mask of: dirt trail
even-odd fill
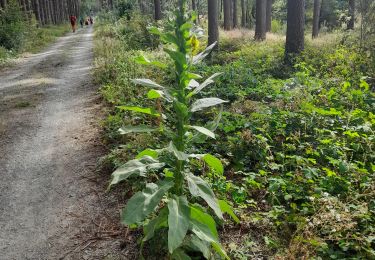
[[[110,215],[116,216],[116,201],[112,198],[104,198],[102,181],[95,174],[96,161],[102,150],[98,143],[99,135],[97,114],[100,106],[95,87],[91,81],[91,70],[93,62],[93,53],[92,28],[87,28],[61,38],[45,52],[28,57],[13,68],[0,73],[0,259],[101,259],[113,253],[121,242],[112,238],[109,245],[95,240],[103,241],[119,230],[109,231]],[[108,215],[101,205],[113,203],[115,211]],[[101,232],[107,232],[105,237]]]

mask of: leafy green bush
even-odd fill
[[[9,50],[18,50],[22,45],[23,40],[26,27],[24,20],[24,18],[19,5],[16,0],[11,0],[4,9],[0,9],[0,45]]]
[[[276,20],[272,20],[271,23],[271,32],[274,33],[282,33],[284,32],[286,28],[285,27],[280,21]]]

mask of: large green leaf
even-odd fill
[[[131,81],[135,84],[144,86],[153,88],[164,89],[164,87],[149,79],[134,79]]]
[[[214,156],[210,154],[207,154],[203,156],[203,160],[209,165],[209,167],[218,173],[222,175],[224,172],[224,168],[220,160]]]
[[[192,61],[190,62],[193,64],[197,64],[203,60],[204,58],[208,56],[215,46],[216,46],[217,42],[214,43],[207,47],[204,51],[193,57]]]
[[[179,248],[180,249],[175,250],[171,256],[172,258],[172,260],[191,260],[191,259],[183,250]]]
[[[159,155],[159,151],[157,150],[149,149],[145,149],[136,156],[136,159],[139,159],[145,156],[149,156],[153,158],[153,159],[157,159],[158,155]]]
[[[167,148],[168,151],[172,153],[173,153],[173,154],[177,159],[181,161],[185,161],[187,160],[189,156],[183,152],[178,150],[174,144],[172,143],[174,142],[170,142],[169,146]]]
[[[223,218],[222,213],[219,206],[216,198],[213,192],[209,186],[207,182],[206,182],[202,179],[190,173],[189,173],[185,175],[188,182],[189,190],[192,195],[196,197],[200,197],[206,201],[208,205],[212,208],[217,216],[221,219]]]
[[[200,86],[199,81],[198,83],[195,79],[191,79],[188,84],[188,89],[194,89]]]
[[[191,226],[190,228],[193,233],[198,236],[201,240],[206,241],[212,243],[212,242],[219,243],[218,237],[213,234],[212,233],[209,227],[203,223],[202,223],[198,221],[193,221],[191,222]]]
[[[214,237],[218,239],[218,233],[216,227],[216,223],[214,219],[208,214],[203,211],[196,205],[190,207],[190,217],[193,221],[197,221],[207,226],[210,230]]]
[[[168,224],[169,228],[168,235],[168,248],[170,253],[171,253],[180,246],[184,239],[188,230],[189,226],[189,209],[187,200],[185,196],[180,196],[169,200],[168,205],[169,214],[168,219]]]
[[[213,241],[212,246],[216,252],[224,258],[228,260],[230,260],[229,256],[226,253],[224,249],[220,243],[214,242]]]
[[[136,58],[135,57],[135,62],[139,63],[137,64],[147,65],[151,65],[161,68],[166,68],[167,66],[166,64],[156,61],[151,61],[147,58],[144,56],[142,55],[140,56]]]
[[[193,103],[190,110],[193,112],[199,111],[204,109],[205,108],[206,108],[221,104],[228,102],[218,98],[203,98],[198,100]]]
[[[138,223],[142,221],[157,207],[165,193],[174,186],[174,182],[170,180],[164,180],[158,184],[152,183],[148,183],[145,188],[142,192],[138,192],[130,199],[125,207],[122,212],[122,223],[126,225],[130,225]]]
[[[154,116],[159,116],[161,115],[154,110],[156,109],[150,108],[135,107],[125,106],[118,106],[117,108],[121,109],[122,110],[132,111],[141,113],[148,114]]]
[[[183,53],[176,51],[168,49],[165,48],[164,50],[170,57],[174,62],[183,68],[185,65],[186,67],[186,57]]]
[[[219,112],[216,118],[212,121],[208,122],[206,126],[204,127],[206,128],[213,132],[216,130],[222,117],[223,107],[223,105],[222,104]],[[207,136],[203,134],[199,133],[197,135],[193,136],[193,137],[190,141],[190,142],[195,143],[203,143],[207,138]]]
[[[216,73],[214,74],[203,82],[203,83],[195,87],[193,91],[190,93],[189,93],[188,97],[190,97],[196,94],[197,94],[206,87],[211,84],[214,83],[214,79],[222,74],[223,73]]]
[[[134,175],[143,176],[145,176],[145,173],[150,170],[155,170],[163,167],[165,163],[160,163],[160,162],[148,156],[145,156],[140,159],[136,159],[129,161],[117,169],[112,173],[112,180],[110,184],[110,186],[114,185],[120,182],[125,180]]]
[[[227,255],[225,251],[222,247],[218,239],[211,233],[209,228],[205,225],[201,223],[197,222],[194,221],[192,224],[191,229],[194,234],[199,238],[204,241],[210,242],[215,251],[216,251],[223,257],[227,259],[230,259]]]
[[[195,235],[192,235],[187,245],[190,248],[195,251],[200,251],[206,259],[211,259],[211,256],[210,243],[202,240]]]
[[[147,95],[148,99],[157,99],[162,97],[163,96],[163,92],[160,90],[156,90],[152,89],[148,91]]]
[[[226,201],[222,200],[218,200],[219,205],[221,210],[222,210],[223,213],[226,213],[231,216],[233,220],[237,223],[240,223],[240,221],[239,219],[235,214],[232,208]]]
[[[158,128],[154,128],[144,125],[139,125],[137,126],[124,126],[122,127],[118,130],[121,135],[123,135],[131,133],[146,133],[160,131],[160,129]]]
[[[168,209],[169,208],[165,207],[159,212],[159,215],[150,221],[149,222],[149,223],[144,226],[144,233],[145,235],[143,239],[141,240],[146,241],[152,238],[157,230],[161,228],[169,226],[168,225]]]
[[[205,135],[214,139],[215,139],[215,134],[211,131],[208,129],[204,127],[198,126],[188,126],[193,129],[194,129],[199,132]]]

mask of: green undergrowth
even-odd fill
[[[70,31],[70,27],[66,24],[60,25],[50,25],[42,27],[36,27],[36,26],[32,28],[26,32],[25,40],[21,49],[21,52],[25,52],[36,53],[40,51],[58,38]]]
[[[19,41],[20,41],[17,48],[9,49],[0,46],[0,64],[4,65],[9,62],[13,58],[15,58],[24,53],[37,53],[44,49],[58,38],[69,32],[70,28],[67,24],[59,25],[50,25],[42,27],[37,27],[34,21],[29,25],[24,25]]]
[[[251,259],[266,255],[283,259],[297,259],[305,257],[313,259],[375,259],[375,154],[374,150],[375,130],[375,71],[371,57],[366,53],[362,53],[354,41],[308,41],[305,51],[296,61],[292,68],[283,64],[284,52],[282,39],[262,43],[248,42],[236,42],[234,47],[225,41],[208,62],[195,67],[196,72],[205,78],[216,72],[224,73],[200,97],[217,96],[230,102],[225,107],[217,132],[217,140],[209,141],[194,146],[194,154],[209,153],[219,157],[225,163],[225,172],[223,176],[212,172],[200,161],[196,161],[196,171],[204,176],[216,193],[232,202],[241,217],[241,226],[228,226],[223,235],[227,251],[233,259]],[[156,104],[144,97],[148,89],[134,85],[130,80],[136,78],[150,78],[159,83],[170,83],[174,75],[169,72],[136,64],[134,60],[142,54],[150,60],[169,62],[159,48],[159,41],[147,32],[145,19],[139,17],[131,21],[120,20],[115,27],[104,23],[96,27],[95,44],[96,66],[96,81],[102,85],[101,92],[108,105],[108,116],[103,123],[106,141],[113,151],[102,160],[116,168],[149,146],[162,148],[165,140],[146,134],[123,136],[117,131],[122,125],[146,123],[146,117],[133,115],[115,108],[120,105],[149,107]],[[214,110],[194,116],[194,120],[204,122],[214,114]],[[331,39],[342,36],[328,35]],[[137,187],[128,187],[130,192]]]

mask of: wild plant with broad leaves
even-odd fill
[[[221,160],[210,154],[189,154],[190,148],[197,142],[201,142],[208,138],[215,138],[214,132],[221,117],[222,108],[215,120],[208,122],[205,127],[192,124],[192,114],[218,105],[222,106],[226,101],[215,97],[196,99],[197,94],[212,83],[219,74],[215,74],[201,83],[201,76],[191,72],[192,67],[202,61],[214,49],[215,43],[199,54],[195,55],[199,43],[196,31],[193,24],[194,14],[190,15],[186,14],[186,0],[179,0],[174,20],[170,24],[170,30],[163,31],[154,27],[149,30],[153,33],[159,35],[161,40],[165,43],[165,51],[174,63],[175,80],[173,86],[163,86],[149,79],[135,79],[134,84],[150,87],[147,97],[168,108],[169,112],[165,114],[154,108],[120,106],[119,109],[141,113],[160,118],[158,128],[144,125],[132,126],[125,126],[120,129],[121,134],[155,132],[162,132],[170,141],[168,146],[163,149],[148,149],[143,151],[133,160],[129,161],[117,169],[112,175],[111,186],[135,176],[146,178],[152,173],[154,182],[147,183],[142,191],[137,192],[127,203],[121,214],[122,223],[129,226],[134,225],[143,226],[144,232],[142,244],[150,239],[161,229],[168,229],[168,250],[172,259],[190,259],[187,252],[199,250],[206,259],[218,258],[229,258],[220,243],[215,219],[223,220],[223,213],[230,215],[235,221],[239,222],[230,205],[224,200],[218,200],[207,182],[200,176],[195,175],[191,170],[191,160],[203,160],[216,174],[223,174],[224,170]],[[166,64],[155,61],[150,61],[145,57],[140,57],[136,60],[142,64],[165,68]],[[211,211],[215,216],[211,216]]]

